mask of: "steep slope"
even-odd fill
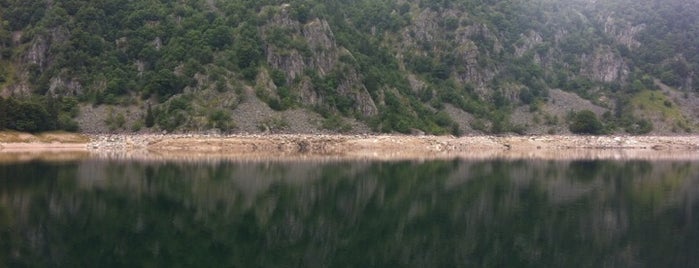
[[[0,110],[0,122],[18,121],[10,115],[33,108],[56,111],[54,128],[74,127],[71,117],[77,118],[81,130],[91,132],[117,131],[205,131],[211,129],[242,132],[267,131],[307,132],[326,131],[368,131],[441,134],[484,133],[566,133],[577,111],[592,110],[605,127],[600,133],[680,133],[696,131],[699,121],[696,80],[699,66],[699,2],[678,0],[608,1],[580,0],[491,1],[453,0],[449,1],[395,0],[326,1],[308,0],[278,1],[203,1],[92,1],[0,0],[0,87],[2,95],[19,103]],[[662,98],[662,106],[671,110],[648,111],[657,98],[650,100],[648,91]],[[81,103],[82,112],[76,112],[76,101]]]

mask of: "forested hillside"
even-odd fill
[[[0,0],[0,128],[33,131],[64,129],[91,132],[118,131],[206,131],[214,129],[226,132],[389,132],[445,134],[494,133],[543,134],[568,133],[688,133],[699,129],[699,0],[513,0],[501,1],[479,0],[291,0],[287,1],[215,0]]]

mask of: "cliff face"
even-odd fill
[[[356,65],[352,65],[353,57],[352,53],[345,48],[338,45],[333,32],[327,20],[316,18],[304,23],[295,20],[290,17],[290,5],[286,4],[279,7],[272,7],[265,11],[271,13],[270,18],[261,28],[266,45],[266,62],[272,69],[281,71],[284,75],[283,84],[296,84],[290,89],[297,93],[298,101],[312,105],[329,105],[327,93],[312,85],[309,73],[317,76],[322,79],[333,73],[342,73],[336,84],[332,95],[351,100],[354,104],[353,110],[364,116],[375,116],[378,111],[374,102],[363,83]],[[344,56],[344,62],[339,59]],[[296,81],[304,81],[300,83],[293,83]]]
[[[593,110],[612,132],[624,132],[648,114],[668,114],[658,111],[648,112],[635,101],[649,90],[658,90],[655,81],[669,89],[662,92],[670,108],[678,107],[685,130],[696,130],[699,116],[684,106],[696,104],[695,81],[699,72],[699,33],[686,30],[699,28],[699,20],[689,16],[699,5],[678,0],[608,1],[569,0],[497,1],[492,3],[464,0],[441,1],[391,0],[353,2],[304,0],[255,2],[206,0],[172,3],[115,0],[106,4],[80,0],[60,2],[38,0],[27,4],[20,1],[0,1],[0,91],[5,98],[35,95],[70,97],[94,106],[135,104],[141,115],[150,104],[154,108],[155,124],[136,129],[183,131],[216,128],[223,119],[232,122],[226,130],[237,131],[235,126],[268,124],[235,115],[249,112],[236,110],[243,102],[265,104],[274,111],[262,118],[272,118],[296,109],[323,118],[313,124],[319,129],[340,130],[354,122],[377,131],[447,134],[469,132],[567,133],[566,117],[580,109]],[[652,120],[665,133],[678,120],[654,116]],[[590,103],[562,109],[559,103],[568,103],[577,97]],[[126,116],[135,126],[145,119]],[[676,11],[676,21],[667,20]]]
[[[606,46],[600,46],[593,51],[591,55],[583,54],[581,57],[580,61],[584,63],[580,73],[595,81],[610,83],[617,81],[627,81],[628,77],[630,71],[623,58],[613,52],[611,48]]]

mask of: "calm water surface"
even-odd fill
[[[50,162],[38,161],[0,164],[0,266],[125,267],[534,267],[699,267],[699,161],[636,161],[456,160],[378,162],[370,161],[257,161],[147,162],[87,159],[78,161]]]

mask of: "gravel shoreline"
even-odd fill
[[[93,155],[108,156],[191,158],[200,157],[239,158],[287,158],[291,159],[333,157],[354,157],[388,159],[403,159],[451,157],[484,158],[492,157],[515,158],[534,157],[552,159],[584,157],[601,158],[652,158],[657,157],[691,159],[699,158],[699,136],[497,136],[466,136],[462,137],[444,136],[370,135],[321,135],[299,134],[252,135],[162,134],[98,134],[87,136],[90,142],[84,143],[0,143],[0,152],[86,151]]]
[[[500,157],[522,158],[529,157],[553,159],[582,157],[619,158],[654,157],[677,158],[699,158],[699,137],[695,136],[467,136],[463,137],[441,136],[371,135],[316,135],[296,134],[274,135],[218,135],[185,134],[181,135],[92,135],[89,150],[93,152],[131,152],[136,155],[146,153],[174,157],[219,157],[268,158],[334,157],[393,159],[405,159],[451,157],[479,158]]]

